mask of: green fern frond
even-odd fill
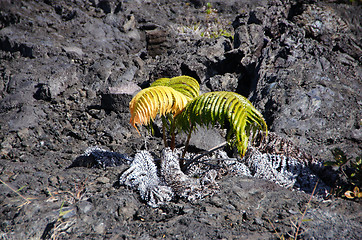
[[[180,115],[178,115],[176,119],[176,124],[178,128],[184,131],[191,131],[196,124],[207,126],[216,124],[217,122],[224,126],[224,123],[230,123],[231,131],[236,137],[235,142],[241,156],[244,156],[248,145],[248,140],[250,135],[258,130],[264,131],[267,135],[267,126],[260,112],[252,105],[248,99],[236,93],[223,91],[219,92],[212,92],[206,93],[190,101]]]
[[[165,116],[169,113],[173,114],[174,117],[180,113],[191,99],[180,92],[170,87],[164,86],[153,86],[145,89],[139,92],[131,101],[129,107],[131,115],[130,123],[138,130],[135,124],[143,125],[147,125],[154,120],[157,115]]]
[[[167,86],[172,88],[180,92],[186,96],[192,99],[198,96],[199,96],[199,91],[200,89],[199,84],[196,79],[193,78],[188,76],[176,76],[178,77],[168,78],[161,78],[157,80],[151,84],[151,87],[158,86]]]

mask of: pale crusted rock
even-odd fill
[[[246,154],[243,159],[229,158],[225,152],[221,150],[214,152],[211,157],[205,156],[190,166],[187,172],[190,175],[201,176],[211,169],[225,170],[230,173],[263,179],[273,182],[285,188],[294,189],[310,193],[312,192],[315,185],[317,184],[317,194],[322,195],[330,189],[322,180],[319,180],[320,175],[327,174],[327,170],[320,165],[322,164],[298,147],[289,140],[278,135],[276,133],[270,132],[267,137],[259,134],[254,140],[252,146],[249,146]]]
[[[217,172],[214,170],[207,171],[202,178],[198,179],[193,178],[183,173],[180,168],[178,157],[173,151],[167,148],[162,151],[160,175],[161,175],[161,179],[158,175],[158,171],[151,154],[147,151],[142,151],[136,154],[135,158],[130,167],[121,176],[119,181],[122,184],[138,190],[142,199],[146,201],[151,207],[157,207],[173,199],[174,194],[189,201],[193,202],[199,199],[203,198],[216,192],[218,186],[215,180],[217,176]]]
[[[273,132],[269,132],[267,136],[265,136],[262,134],[258,134],[258,135],[253,143],[258,150],[264,153],[274,154],[279,155],[283,155],[287,157],[291,157],[298,160],[300,162],[307,165],[317,164],[316,160],[312,156],[308,154],[304,151],[296,146],[293,142]]]
[[[184,173],[181,170],[178,157],[171,149],[167,148],[162,151],[161,162],[161,173],[166,182],[173,190],[177,195],[190,201],[194,201],[202,198],[206,196],[211,195],[217,190],[218,186],[215,180],[217,174],[215,170],[208,171],[202,179],[194,179],[188,176]]]
[[[279,155],[266,153],[262,153],[256,149],[251,146],[243,160],[250,170],[252,176],[274,182],[275,183],[283,187],[296,189],[311,193],[314,187],[318,182],[317,191],[322,194],[329,189],[311,170],[307,165],[297,159],[293,157],[288,157],[283,155]]]
[[[126,170],[121,176],[119,181],[122,184],[138,190],[142,199],[146,201],[151,207],[156,207],[162,204],[171,200],[173,196],[173,193],[170,187],[162,186],[160,179],[157,174],[157,168],[151,155],[148,151],[142,151],[137,153],[129,169]]]

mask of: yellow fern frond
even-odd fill
[[[170,87],[164,86],[154,86],[145,89],[139,92],[131,101],[129,107],[131,115],[130,123],[138,130],[136,124],[141,125],[147,125],[156,118],[157,114],[164,116],[169,113],[173,114],[175,116],[179,114],[184,108],[191,99],[180,92]]]
[[[168,78],[162,78],[158,79],[150,85],[152,86],[150,87],[157,86],[167,86],[172,88],[180,92],[188,97],[193,99],[194,98],[198,96],[199,96],[199,91],[200,89],[199,84],[196,79],[193,78],[188,76],[176,76],[178,77]]]

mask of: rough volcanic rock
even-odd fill
[[[282,12],[277,8],[272,8],[268,11],[260,9],[256,10],[266,14],[260,23],[250,24],[261,26],[264,31],[268,29],[275,32],[266,32],[263,37],[265,46],[256,54],[251,55],[258,60],[255,62],[255,74],[257,78],[253,84],[257,87],[251,91],[251,97],[261,109],[266,109],[264,115],[272,130],[287,135],[314,155],[324,160],[330,158],[330,149],[337,146],[355,156],[361,153],[361,140],[356,133],[361,131],[361,84],[362,70],[360,57],[362,53],[360,27],[352,23],[360,20],[360,16],[353,15],[355,6],[299,3],[299,5],[292,5],[288,12]],[[267,20],[269,16],[279,17],[277,23]],[[352,11],[349,17],[340,14],[341,11]],[[245,34],[245,29],[240,27],[235,31],[240,34]],[[248,34],[261,34],[251,29]],[[340,45],[345,46],[343,50]]]
[[[337,146],[353,157],[361,153],[361,71],[361,4],[348,1],[309,1],[303,0],[243,1],[167,1],[65,0],[23,1],[0,0],[0,180],[0,236],[5,239],[161,239],[232,239],[237,238],[260,239],[275,239],[278,235],[296,234],[291,222],[298,222],[304,209],[308,206],[305,218],[312,221],[303,222],[299,237],[307,239],[358,239],[361,231],[361,202],[333,198],[329,200],[314,198],[308,203],[310,195],[282,188],[265,180],[229,174],[218,180],[220,192],[195,204],[180,200],[155,209],[146,205],[135,191],[116,184],[126,166],[102,169],[80,167],[66,168],[89,147],[96,147],[133,156],[137,150],[149,149],[158,154],[162,148],[160,136],[139,135],[130,125],[127,101],[137,89],[146,87],[159,77],[173,77],[182,74],[192,76],[200,82],[202,92],[224,90],[235,91],[248,97],[264,115],[271,130],[287,138],[319,161],[331,160],[330,150]]]

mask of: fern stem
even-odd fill
[[[194,129],[194,125],[192,124],[185,143],[185,147],[182,154],[181,158],[184,159],[185,155],[187,151],[187,149],[189,145],[189,143],[193,129]],[[183,163],[182,165],[184,164],[184,160],[182,160],[182,164]],[[181,166],[182,169],[183,166],[182,166]]]
[[[167,147],[168,147],[167,143],[166,134],[166,126],[164,125],[168,124],[166,122],[166,118],[163,116],[161,117],[162,121],[162,128],[163,140],[165,149]]]
[[[170,129],[171,135],[171,145],[170,143],[171,150],[174,150],[175,148],[175,134],[176,136],[175,131],[175,122],[173,118],[171,118],[171,125]]]

